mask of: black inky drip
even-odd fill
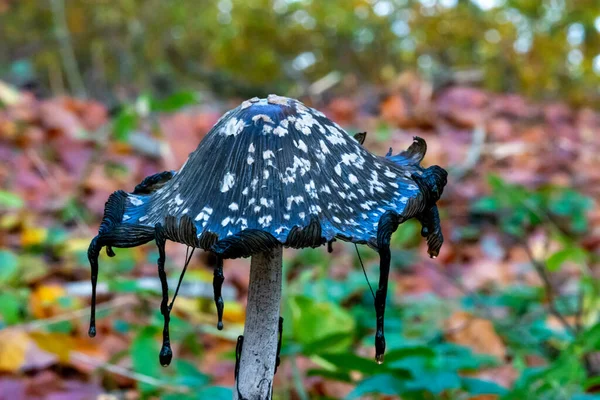
[[[222,320],[224,308],[224,302],[222,296],[222,285],[224,281],[223,266],[223,258],[219,255],[217,255],[217,263],[214,270],[213,281],[214,299],[217,311],[218,321],[217,326],[218,330],[223,330],[223,324]]]
[[[160,309],[164,319],[163,336],[162,346],[159,355],[160,364],[164,367],[168,366],[170,364],[173,354],[170,345],[169,331],[170,311],[168,301],[168,284],[165,269],[165,244],[166,240],[164,236],[162,225],[160,223],[155,226],[155,238],[157,247],[159,252],[158,264],[158,273],[161,284],[162,296]]]
[[[282,341],[283,324],[284,320],[280,315],[279,319],[278,330],[278,341],[277,348],[276,361],[275,366],[274,373],[276,373],[281,361],[280,356]]]
[[[397,214],[392,212],[386,212],[381,219],[378,227],[377,242],[380,258],[380,270],[379,285],[375,297],[375,303],[377,326],[375,338],[376,360],[379,364],[383,363],[383,359],[385,350],[384,321],[391,257],[390,246],[390,241],[392,233],[396,230],[399,223]]]
[[[88,251],[88,259],[90,264],[91,270],[92,297],[91,302],[91,311],[89,328],[88,333],[89,337],[95,337],[96,333],[95,319],[96,299],[96,291],[98,272],[98,258],[101,247],[98,244],[98,239],[99,238],[95,237],[90,244]]]

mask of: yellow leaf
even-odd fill
[[[223,320],[227,322],[244,323],[245,319],[245,309],[240,303],[236,302],[225,302],[224,307]]]
[[[59,361],[66,364],[69,360],[70,351],[74,346],[74,342],[72,338],[65,334],[57,333],[35,332],[30,332],[29,335],[37,344],[39,348],[57,356]]]
[[[15,372],[19,370],[25,361],[26,352],[30,342],[29,336],[25,332],[12,330],[2,330],[0,333],[0,371],[9,372]]]
[[[24,247],[30,247],[38,245],[44,243],[47,237],[47,229],[40,227],[27,227],[22,231],[21,236],[21,245]]]
[[[62,286],[54,284],[55,285],[41,285],[36,288],[31,295],[29,301],[32,314],[37,318],[47,318],[55,315],[58,311],[57,303],[58,299],[66,295],[66,291]]]
[[[84,251],[87,251],[90,244],[90,238],[71,238],[73,239],[69,239],[66,243],[65,251],[68,253],[72,253]]]

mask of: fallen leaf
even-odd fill
[[[26,227],[21,234],[21,245],[24,247],[31,247],[40,245],[46,241],[47,235],[47,230],[42,227]]]
[[[74,346],[74,340],[68,335],[60,333],[30,332],[29,336],[37,345],[41,349],[57,356],[59,361],[66,364],[69,360],[69,355],[71,350]]]
[[[0,371],[9,372],[15,372],[19,370],[24,363],[27,349],[30,341],[29,336],[24,331],[10,330],[2,330],[0,333]]]
[[[58,300],[66,295],[66,291],[64,287],[56,284],[49,285],[41,285],[36,288],[31,295],[29,301],[30,309],[33,315],[37,318],[47,318],[57,314],[59,309]]]
[[[477,353],[494,355],[500,359],[504,359],[506,355],[506,349],[505,345],[495,330],[491,321],[473,316],[467,312],[461,311],[457,311],[446,320],[444,325],[446,333],[445,336],[448,341],[462,345],[470,348]]]

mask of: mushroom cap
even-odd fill
[[[213,251],[226,258],[245,257],[279,244],[291,247],[316,247],[336,238],[357,243],[366,243],[376,248],[378,227],[381,217],[390,212],[400,217],[400,222],[427,213],[435,204],[446,182],[446,172],[437,165],[424,170],[419,164],[425,153],[425,141],[416,138],[409,150],[393,156],[382,157],[372,154],[338,125],[323,114],[293,99],[271,95],[264,99],[252,98],[225,114],[209,132],[179,171],[162,173],[146,178],[133,193],[121,192],[112,210],[106,209],[112,223],[124,227],[132,225],[142,230],[162,224],[168,239]]]

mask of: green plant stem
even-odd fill
[[[558,310],[555,305],[555,289],[547,272],[546,265],[535,258],[530,248],[526,243],[521,243],[526,252],[533,266],[543,282],[548,300],[548,310],[550,314],[556,317],[567,331],[575,337],[577,333],[573,327]]]

